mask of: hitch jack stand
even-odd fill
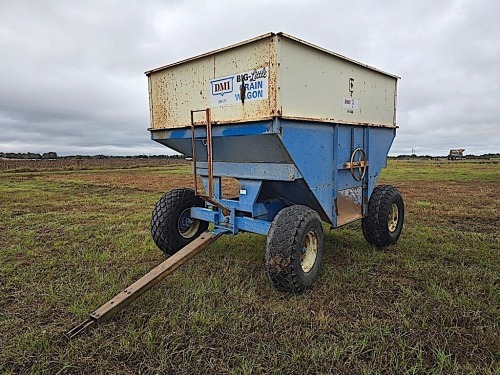
[[[196,255],[221,236],[221,233],[217,234],[205,232],[173,255],[168,258],[138,280],[107,302],[92,313],[86,321],[64,334],[67,339],[72,339],[90,326],[100,323],[107,320],[117,312],[132,302],[177,269]]]

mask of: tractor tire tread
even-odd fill
[[[396,187],[389,185],[377,185],[374,189],[369,201],[368,208],[368,215],[362,219],[362,231],[365,238],[370,244],[380,248],[388,246],[396,242],[400,234],[402,227],[402,221],[404,217],[404,207],[400,191]],[[401,223],[397,225],[399,227],[394,235],[388,232],[387,220],[391,203],[400,201],[400,216]]]
[[[293,205],[282,210],[277,214],[272,224],[267,238],[265,263],[268,277],[270,281],[279,291],[297,293],[303,292],[307,286],[302,283],[298,273],[302,271],[297,269],[296,265],[301,263],[296,260],[297,254],[294,249],[302,244],[298,242],[302,239],[301,233],[304,229],[304,225],[312,221],[317,220],[320,224],[320,217],[315,211],[306,206],[298,205]]]
[[[156,204],[152,212],[151,227],[151,234],[156,245],[167,255],[172,255],[190,242],[209,227],[207,222],[201,221],[200,228],[195,235],[190,239],[183,238],[179,233],[178,228],[178,217],[182,211],[189,207],[198,206],[203,206],[204,203],[202,199],[196,196],[194,190],[187,188],[178,188],[165,193]]]

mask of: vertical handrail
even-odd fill
[[[363,130],[363,148],[365,151],[366,161],[367,165],[365,167],[365,175],[361,182],[362,182],[361,210],[362,217],[365,217],[368,213],[368,192],[369,170],[369,127],[364,125]]]
[[[198,195],[197,182],[197,177],[196,156],[195,135],[194,116],[194,112],[198,112],[196,111],[191,110],[191,127],[192,135],[191,140],[192,138],[192,157],[193,165],[194,185],[195,195],[197,196]]]
[[[208,184],[208,197],[212,200],[214,196],[213,187],[213,155],[212,132],[212,127],[210,107],[204,110],[191,110],[191,134],[193,167],[194,181],[194,186],[195,194],[198,195],[197,180],[196,152],[195,139],[195,131],[194,112],[205,112],[206,120],[206,130],[207,136],[206,140],[207,154]]]
[[[211,117],[210,108],[206,108],[206,116],[207,138],[207,153],[208,175],[208,194],[210,198],[214,199],[213,188],[213,158],[212,135],[212,130]]]

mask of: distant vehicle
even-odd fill
[[[463,154],[465,150],[466,149],[451,149],[447,158],[449,159],[447,160],[455,160],[462,159],[464,158]]]

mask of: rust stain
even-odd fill
[[[213,110],[212,117],[213,123],[222,124],[228,124],[272,118],[276,113],[275,107],[276,89],[275,79],[276,59],[274,55],[273,37],[259,39],[254,42],[241,45],[238,50],[232,49],[230,53],[228,49],[217,51],[217,55],[209,54],[190,59],[148,72],[151,82],[151,99],[150,107],[153,120],[151,125],[153,129],[175,128],[189,126],[190,122],[189,116],[190,110],[209,108]],[[247,100],[249,88],[244,85],[248,81],[234,85],[235,93],[239,93],[241,98],[241,104],[231,104],[223,106],[212,106],[209,80],[243,72],[256,70],[266,68],[268,76],[267,98],[260,100]]]
[[[240,95],[242,104],[244,105],[245,98],[246,92],[245,80],[243,77],[242,80],[240,87]]]

